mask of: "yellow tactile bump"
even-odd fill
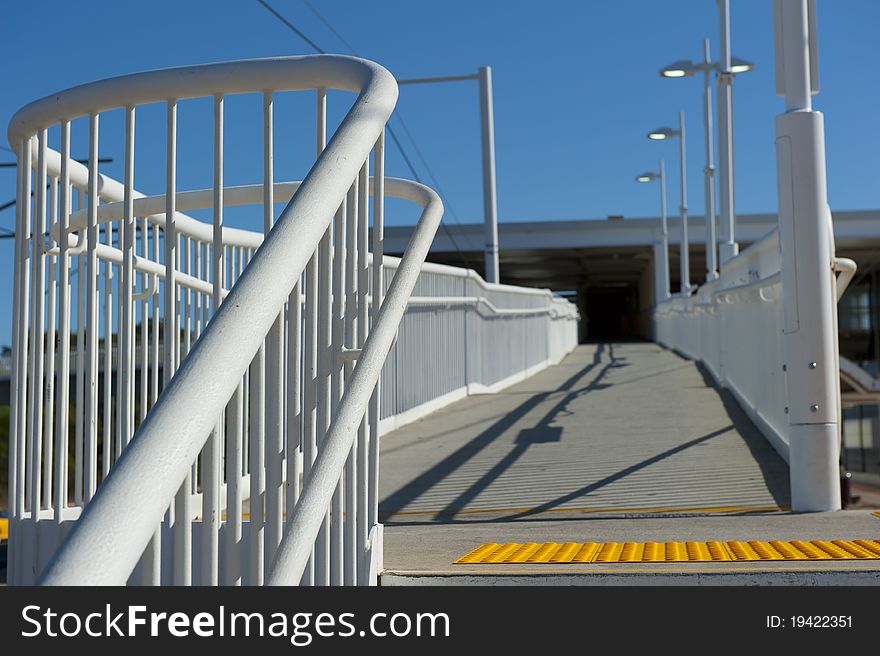
[[[649,542],[561,543],[490,543],[482,545],[456,561],[457,564],[579,563],[696,562],[738,561],[835,560],[880,560],[880,540],[839,540],[783,541],[766,541]]]

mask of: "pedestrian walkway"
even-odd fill
[[[873,539],[880,537],[880,520],[867,512],[796,515],[789,512],[788,466],[751,423],[728,392],[716,388],[697,364],[651,342],[583,344],[559,364],[497,394],[472,396],[382,438],[379,517],[385,525],[385,583],[419,572],[447,575],[487,574],[510,575],[518,566],[452,564],[484,543],[731,540],[794,540]],[[670,569],[670,564],[566,565],[567,571],[618,572],[634,567]],[[875,560],[832,564],[862,570],[880,567]],[[801,562],[800,567],[820,573],[821,562]],[[716,567],[723,563],[680,563],[679,567]],[[528,573],[548,572],[548,565],[533,565]],[[726,567],[751,567],[756,563],[727,563]]]

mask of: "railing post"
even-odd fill
[[[838,354],[835,336],[836,316],[835,288],[831,266],[834,248],[830,212],[827,204],[826,189],[823,115],[811,109],[810,55],[807,0],[777,0],[777,43],[782,45],[776,55],[781,58],[786,111],[776,119],[780,241],[782,258],[783,313],[783,344],[788,394],[789,448],[792,506],[795,511],[826,511],[840,509],[839,462],[839,425]]]

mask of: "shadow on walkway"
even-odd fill
[[[624,358],[615,356],[614,344],[601,342],[596,349],[592,361],[554,389],[534,394],[447,456],[382,500],[379,509],[384,522],[391,518],[394,525],[441,523],[535,521],[541,514],[559,512],[562,506],[610,485],[646,468],[734,431],[741,437],[758,467],[767,489],[777,506],[784,508],[790,504],[787,466],[748,418],[728,391],[719,388],[701,365],[697,365],[706,387],[718,394],[730,424],[648,457],[528,509],[502,511],[491,517],[457,517],[462,513],[466,514],[470,504],[524,456],[533,445],[561,442],[563,428],[552,425],[555,419],[571,412],[568,407],[575,399],[592,392],[610,387],[604,380],[611,369],[628,366]],[[431,516],[420,521],[407,517],[406,507],[445,481],[460,475],[462,467],[495,442],[538,406],[560,393],[564,393],[534,426],[520,430],[513,442],[513,448],[463,489],[441,509],[425,514]],[[657,377],[688,367],[690,363],[663,369],[614,384],[623,385],[648,378]],[[592,372],[596,372],[590,383],[575,387]],[[661,377],[656,384],[663,385]]]
[[[391,515],[400,510],[442,481],[496,440],[533,409],[556,392],[571,390],[579,381],[600,365],[604,351],[608,349],[611,355],[611,362],[607,363],[593,382],[581,389],[566,395],[539,424],[546,426],[552,421],[552,415],[564,408],[574,396],[594,388],[604,374],[615,362],[612,345],[600,344],[596,350],[593,361],[577,372],[556,389],[532,395],[513,410],[425,472],[381,501],[379,511],[381,515]],[[517,446],[509,456],[501,461],[472,486],[460,494],[458,498],[437,514],[439,516],[448,514],[448,509],[462,506],[473,498],[524,453],[528,446],[530,437],[526,436]]]

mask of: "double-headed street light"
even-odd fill
[[[680,138],[680,182],[681,196],[680,213],[681,231],[680,262],[681,294],[687,296],[691,290],[689,278],[689,266],[687,212],[686,167],[686,144],[684,112],[679,112],[679,126],[677,130],[666,127],[653,130],[647,134],[648,139],[660,141],[676,137]]]
[[[707,136],[707,187],[711,183],[711,191],[714,195],[714,173],[711,154],[711,90],[709,84],[710,73],[716,70],[718,86],[718,146],[719,152],[718,175],[719,180],[718,187],[720,214],[720,236],[718,248],[722,264],[737,254],[738,248],[735,238],[735,222],[732,125],[732,82],[735,74],[751,71],[754,67],[752,63],[730,56],[730,0],[716,0],[719,8],[720,30],[720,62],[710,62],[708,40],[704,41],[704,58],[702,62],[678,61],[659,71],[662,77],[679,78],[694,75],[698,72],[704,72],[704,114]],[[715,272],[706,259],[709,278],[714,277]],[[714,260],[715,247],[708,248],[708,232],[707,228],[707,248]],[[710,213],[714,216],[714,200]],[[710,211],[707,210],[707,225],[709,221]],[[707,193],[707,209],[710,201]]]
[[[635,177],[637,182],[644,183],[659,181],[660,185],[661,219],[661,232],[659,240],[654,243],[655,279],[655,304],[667,300],[670,296],[668,241],[665,172],[665,163],[662,158],[659,162],[659,172],[645,172]]]
[[[705,130],[705,144],[706,164],[704,168],[705,221],[706,227],[706,281],[718,278],[718,266],[716,252],[715,174],[712,131],[713,125],[711,87],[710,77],[713,71],[721,71],[720,62],[711,62],[709,39],[704,39],[704,60],[698,63],[687,60],[679,60],[665,67],[659,71],[661,77],[674,78],[691,77],[701,72],[703,76],[703,114]],[[733,197],[732,190],[726,187],[727,182],[732,185],[732,176],[725,173],[722,177],[722,225],[723,241],[727,246],[722,255],[722,261],[729,259],[733,237],[733,218],[732,203],[725,200]],[[732,74],[751,71],[755,66],[749,62],[736,58],[731,58],[728,71]],[[732,148],[722,148],[724,161],[722,172],[732,170]],[[731,142],[724,136],[719,134],[719,143],[723,144]],[[719,128],[723,130],[729,124],[723,121]]]

